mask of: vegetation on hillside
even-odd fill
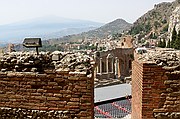
[[[162,42],[161,38],[158,44],[158,47],[165,48],[166,46],[166,42],[164,38]]]
[[[179,1],[177,0],[171,3],[169,2],[165,2],[155,5],[154,4],[154,9],[153,9],[149,11],[138,19],[136,21],[133,25],[133,26],[129,32],[129,34],[133,35],[137,35],[142,37],[140,38],[153,39],[157,39],[159,35],[160,37],[162,33],[163,34],[167,34],[168,28],[168,23],[170,16],[172,13],[172,12],[176,7],[179,3]]]
[[[169,44],[171,44],[167,46],[169,47],[170,45],[170,48],[174,48],[180,50],[180,29],[177,34],[177,32],[174,26],[172,33],[172,37],[170,38],[173,40],[169,41]]]
[[[173,48],[179,50],[180,50],[180,31],[179,29],[178,34],[175,28],[175,25],[172,32],[171,40],[172,39],[170,42],[170,38],[168,41],[166,46],[166,42],[164,38],[162,42],[161,38],[158,44],[158,47],[165,48],[165,47],[169,48]]]

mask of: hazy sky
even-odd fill
[[[155,4],[163,2],[175,1],[173,0],[0,0],[0,24],[6,24],[15,22],[23,20],[30,19],[38,17],[53,15],[67,18],[80,19],[90,20],[105,23],[107,23],[114,20],[118,18],[122,18],[131,23],[132,23],[146,12],[154,7],[154,3]]]

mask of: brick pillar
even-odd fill
[[[134,61],[132,64],[132,117],[131,115],[132,119],[142,119],[142,83],[143,75],[142,77],[143,68],[142,64],[138,64],[140,63]]]
[[[136,61],[133,62],[132,73],[132,119],[155,119],[153,115],[153,110],[158,108],[161,107],[161,95],[163,91],[165,91],[166,88],[164,82],[167,78],[165,74],[165,70],[160,66],[155,65],[157,64],[151,63],[144,63]]]

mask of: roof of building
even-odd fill
[[[129,84],[117,84],[119,85],[107,86],[108,87],[95,88],[95,103],[106,101],[115,99],[120,98],[121,98],[131,95],[131,85]]]

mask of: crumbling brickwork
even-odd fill
[[[165,67],[159,66],[155,63],[141,62],[136,60],[133,62],[132,81],[132,119],[179,119],[180,117],[180,66]]]
[[[36,118],[31,115],[35,113],[37,119],[39,114],[40,119],[42,115],[52,115],[48,118],[58,118],[75,119],[73,118],[80,119],[93,119],[93,110],[94,104],[93,106],[94,98],[94,83],[93,74],[88,74],[82,72],[80,73],[65,71],[58,72],[47,72],[43,74],[32,73],[12,72],[0,72],[0,117],[6,116],[7,119],[9,114],[9,119],[12,114],[16,114],[17,118],[25,117],[24,119],[30,118]],[[28,114],[23,116],[22,116],[21,112],[27,112],[22,114]],[[16,111],[20,109],[20,110],[24,110],[22,111]],[[12,110],[10,111],[4,111],[6,110]]]
[[[155,118],[160,119],[180,119],[180,66],[176,66],[174,67],[168,67],[164,68],[165,70],[165,78],[166,76],[163,86],[167,87],[164,89],[166,90],[162,90],[162,92],[160,96],[160,103],[159,107],[153,110],[154,116]]]

